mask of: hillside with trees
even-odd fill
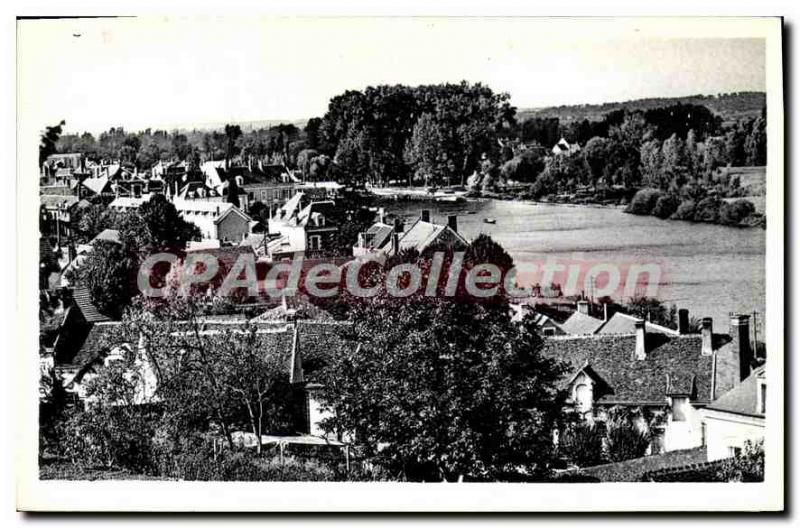
[[[619,110],[642,111],[679,104],[703,105],[727,121],[755,117],[760,114],[761,110],[766,104],[766,94],[762,92],[736,92],[727,94],[707,95],[695,95],[683,97],[663,98],[649,98],[618,102],[598,104],[566,105],[551,107],[523,109],[518,112],[519,118],[523,120],[533,117],[546,118],[556,118],[563,121],[583,120],[600,121],[608,113]]]

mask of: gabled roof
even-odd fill
[[[97,322],[99,323],[93,324],[86,337],[78,349],[70,364],[62,366],[69,368],[76,368],[81,369],[85,367],[106,354],[110,348],[114,347],[113,337],[115,332],[120,327],[120,323],[116,322]]]
[[[427,222],[418,219],[400,236],[398,244],[400,251],[415,250],[421,253],[434,244],[440,241],[449,239],[455,242],[459,245],[467,246],[468,242],[463,236],[446,225]],[[388,253],[392,255],[393,251],[390,246]]]
[[[365,245],[368,249],[380,249],[390,242],[391,236],[394,229],[393,226],[380,222],[376,222],[367,229],[366,233],[371,235],[369,244]]]
[[[573,335],[587,335],[596,333],[604,324],[603,320],[582,313],[576,310],[565,322],[560,325],[562,329],[566,334]]]
[[[683,387],[694,385],[696,395],[693,400],[704,403],[710,400],[712,373],[712,355],[702,355],[702,339],[701,335],[669,336],[662,334],[647,334],[646,342],[647,358],[642,360],[635,359],[636,335],[601,335],[552,337],[544,341],[544,353],[555,359],[568,362],[570,375],[589,364],[595,373],[607,383],[609,392],[595,396],[598,403],[658,404],[666,402],[666,396],[678,386]],[[667,375],[671,381],[668,387]]]
[[[81,184],[88,189],[94,193],[98,195],[108,191],[109,181],[108,176],[97,177],[87,178],[82,181]]]
[[[111,242],[117,244],[121,244],[120,235],[119,230],[109,229],[105,229],[94,237],[89,243],[89,245],[94,246],[97,242],[102,241]]]
[[[234,206],[228,208],[218,216],[214,221],[217,225],[219,223],[230,214],[234,214],[239,216],[248,223],[252,221],[252,220],[247,214],[243,212],[238,208]]]
[[[758,410],[758,380],[764,378],[765,370],[765,365],[758,368],[747,378],[741,383],[710,404],[707,409],[716,411],[727,412],[742,415],[758,417],[762,417],[766,416]]]

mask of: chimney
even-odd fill
[[[645,321],[642,319],[638,319],[634,322],[636,335],[635,354],[636,360],[645,360],[647,356],[646,353],[646,334]]]
[[[378,210],[378,222],[383,223],[384,223],[385,219],[385,209],[384,207],[380,207]]]
[[[400,218],[395,218],[394,221],[394,232],[397,233],[402,233],[404,225],[402,219]]]
[[[458,226],[457,215],[449,215],[448,218],[448,227],[454,231],[454,232],[458,232]]]
[[[587,300],[583,299],[582,299],[578,301],[577,302],[577,311],[582,314],[587,315],[589,314],[589,304]]]
[[[603,303],[603,319],[604,321],[608,321],[608,305],[607,303]]]
[[[392,249],[393,255],[397,255],[399,252],[399,233],[396,231],[392,233],[391,238]]]
[[[683,308],[678,310],[678,326],[679,334],[684,335],[689,333],[689,313],[688,309]]]
[[[733,352],[738,358],[740,374],[740,380],[744,380],[749,376],[753,362],[753,353],[750,341],[749,315],[743,314],[731,314],[730,326],[731,346]]]
[[[424,208],[421,212],[421,220],[424,222],[430,222],[430,210]]]
[[[712,355],[713,351],[713,329],[712,318],[708,317],[704,317],[702,320],[702,328],[701,332],[702,336],[702,355]]]

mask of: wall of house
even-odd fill
[[[670,451],[693,448],[703,445],[703,433],[702,416],[697,408],[696,408],[687,400],[682,400],[673,407],[673,413],[669,414],[664,434],[663,445],[664,451]],[[676,411],[683,415],[684,420],[674,420]],[[670,400],[670,406],[674,403]]]
[[[240,215],[234,212],[232,212],[220,221],[217,225],[217,237],[219,240],[239,243],[249,232],[249,222]]]
[[[319,425],[321,421],[331,416],[331,413],[322,409],[318,398],[319,390],[309,390],[307,399],[308,403],[309,434],[313,436],[325,436],[326,434]]]
[[[703,420],[705,424],[705,429],[708,461],[712,461],[730,457],[734,448],[742,449],[746,440],[755,441],[764,438],[764,418],[743,416],[715,411],[705,410],[703,414]]]

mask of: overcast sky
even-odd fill
[[[520,108],[752,90],[765,91],[765,41],[751,38],[703,38],[714,32],[697,34],[692,38],[676,38],[634,28],[601,27],[599,20],[589,24],[569,24],[566,20],[506,19],[372,19],[164,19],[20,21],[19,35],[19,105],[41,126],[66,119],[68,131],[99,131],[118,124],[130,129],[185,126],[195,123],[249,121],[267,119],[297,120],[324,114],[329,98],[346,90],[384,83],[416,84],[467,81],[485,83],[495,90],[510,92],[513,105]]]

